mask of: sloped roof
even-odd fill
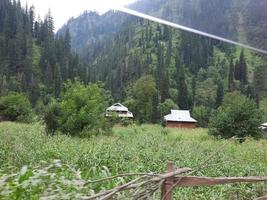
[[[112,107],[107,108],[107,111],[119,111],[128,112],[129,111],[128,108],[119,103],[117,103],[111,106]]]
[[[267,127],[267,123],[263,123],[265,124],[261,124],[262,127]]]
[[[171,114],[165,116],[164,119],[165,121],[182,122],[197,122],[196,120],[191,117],[190,112],[191,111],[185,110],[171,110]]]

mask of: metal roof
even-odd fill
[[[107,111],[119,111],[128,112],[129,111],[128,108],[119,103],[117,103],[111,106],[112,107],[107,108]]]
[[[196,120],[191,117],[190,112],[191,111],[185,110],[171,110],[171,114],[165,116],[164,119],[165,121],[182,122],[197,122]]]

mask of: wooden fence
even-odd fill
[[[267,176],[263,176],[237,177],[201,177],[191,176],[195,171],[189,168],[176,168],[173,162],[168,162],[167,167],[167,172],[163,174],[147,173],[119,174],[115,176],[93,181],[89,181],[88,184],[92,184],[99,183],[116,179],[120,177],[138,177],[138,178],[109,190],[103,191],[94,195],[82,198],[84,200],[91,200],[96,199],[103,200],[114,199],[114,196],[119,193],[128,190],[128,194],[130,195],[130,199],[135,200],[140,200],[151,199],[154,193],[158,191],[161,187],[161,200],[173,200],[173,190],[178,187],[212,186],[217,185],[239,183],[250,183],[263,181],[267,181]],[[267,200],[267,196],[261,197],[255,200]]]
[[[163,182],[161,190],[161,199],[164,200],[173,200],[173,190],[177,187],[185,187],[206,186],[210,186],[227,184],[240,183],[244,182],[248,183],[264,181],[267,181],[267,176],[263,176],[257,177],[253,176],[247,177],[220,177],[214,178],[208,177],[182,176],[171,176],[173,177],[169,177]],[[177,169],[172,161],[167,164],[167,173],[171,173],[177,171]],[[267,200],[267,196],[262,197],[255,199],[257,200]]]

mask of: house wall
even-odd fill
[[[196,128],[196,123],[192,122],[194,123],[190,122],[172,122],[168,121],[167,123],[166,121],[166,127],[169,128],[183,128],[192,129]]]

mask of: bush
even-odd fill
[[[68,82],[65,86],[65,91],[60,99],[58,103],[52,103],[46,110],[44,120],[46,125],[46,129],[53,134],[56,131],[60,131],[65,134],[76,135],[92,134],[105,133],[110,130],[111,126],[108,122],[104,115],[104,112],[107,106],[107,98],[104,89],[95,84],[85,85],[77,81],[73,83]]]
[[[233,92],[235,93],[230,93],[225,96],[222,106],[217,110],[215,117],[211,120],[210,127],[210,134],[224,138],[230,138],[234,136],[238,137],[240,140],[240,142],[244,141],[246,136],[251,136],[258,139],[261,135],[259,128],[258,128],[261,123],[262,116],[262,112],[257,109],[256,103],[252,100],[243,95],[238,92]]]
[[[54,102],[50,104],[45,111],[44,116],[44,121],[46,125],[46,129],[47,133],[55,133],[58,128],[59,130],[60,124],[60,119],[62,118],[63,114],[60,104],[56,102]]]
[[[32,108],[30,103],[28,99],[25,95],[17,93],[10,93],[10,94],[6,96],[0,97],[0,116],[6,120],[13,121],[23,122],[28,123],[32,121],[33,115]]]
[[[126,127],[132,125],[133,124],[133,120],[131,119],[126,118],[122,118],[120,121],[120,123],[121,125]]]

